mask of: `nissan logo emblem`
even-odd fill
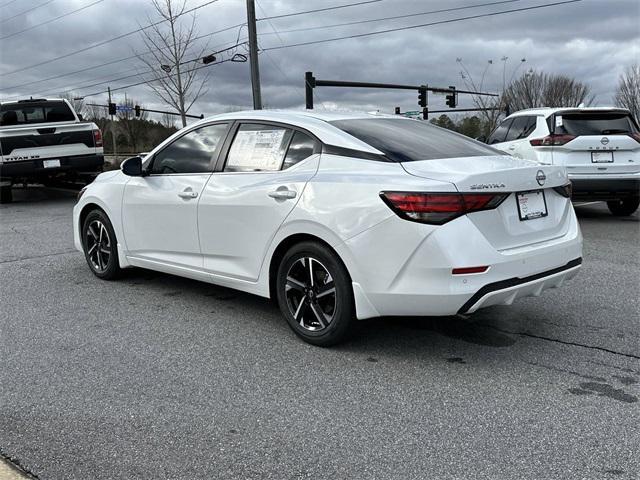
[[[600,141],[601,144],[603,145],[607,145],[609,143],[609,139],[607,137],[603,137]]]
[[[536,179],[537,183],[541,186],[543,186],[546,180],[546,176],[542,170],[538,170],[537,174],[536,175]]]

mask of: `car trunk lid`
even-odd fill
[[[507,198],[496,208],[467,214],[467,218],[481,231],[492,246],[498,250],[503,250],[520,247],[550,240],[565,234],[569,226],[568,218],[572,209],[570,200],[552,188],[561,187],[568,182],[563,167],[540,165],[535,162],[507,156],[486,156],[443,159],[401,163],[408,174],[426,178],[453,183],[459,192],[470,193],[486,193],[507,194]],[[546,213],[536,218],[521,219],[527,215],[525,206],[527,202],[539,204]],[[527,194],[522,196],[522,192],[543,192]]]

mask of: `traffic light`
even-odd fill
[[[109,115],[116,115],[117,111],[116,104],[114,103],[109,103],[108,106],[108,111]]]
[[[396,115],[400,115],[401,114],[401,110],[400,107],[395,107],[395,113]]]
[[[423,108],[427,106],[427,88],[425,87],[420,87],[419,90],[418,101],[418,105]]]
[[[451,108],[455,108],[457,105],[457,96],[455,86],[451,86],[449,87],[452,91],[450,94],[446,95],[446,105]]]
[[[135,115],[136,117],[140,117],[141,111],[141,107],[139,105],[135,105],[134,107],[135,111]]]

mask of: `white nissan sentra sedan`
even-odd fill
[[[113,279],[126,267],[137,266],[204,281],[275,299],[294,332],[310,344],[328,346],[346,339],[356,320],[389,315],[435,316],[472,313],[482,307],[512,303],[516,298],[540,295],[543,290],[559,286],[577,273],[581,265],[582,237],[570,199],[571,187],[564,168],[511,157],[478,142],[421,121],[392,116],[346,113],[247,111],[214,116],[179,131],[144,157],[128,158],[119,170],[104,173],[81,191],[73,217],[75,247],[84,252],[89,267],[98,278]]]

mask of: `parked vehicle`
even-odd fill
[[[143,160],[137,156],[124,161],[121,170],[103,173],[81,192],[73,213],[75,247],[83,252],[93,274],[104,279],[115,279],[124,267],[137,266],[196,279],[275,299],[293,331],[307,342],[327,346],[347,338],[355,320],[386,315],[438,315],[467,314],[491,305],[510,304],[517,298],[540,294],[574,276],[581,266],[582,238],[571,202],[566,169],[514,158],[474,140],[417,120],[368,114],[250,111],[214,116],[183,129],[159,145]]]
[[[0,181],[2,202],[10,202],[12,198],[11,186],[15,183],[48,183],[56,179],[75,180],[79,175],[101,171],[104,163],[101,131],[93,122],[83,122],[66,99],[31,99],[0,103]]]
[[[628,110],[615,108],[590,108],[550,108],[523,110],[508,116],[490,136],[487,143],[516,157],[534,160],[546,165],[558,165],[565,166],[573,186],[573,198],[585,200],[605,200],[613,215],[632,215],[640,204],[640,130],[636,121]]]

